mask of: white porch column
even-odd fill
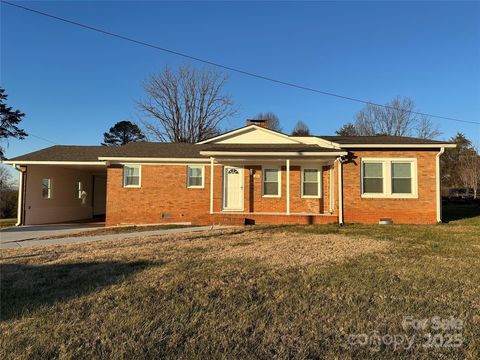
[[[212,156],[210,159],[210,214],[213,214],[213,203],[214,205],[213,196],[214,178],[214,159]]]
[[[290,161],[288,158],[286,161],[286,214],[289,215],[290,215]]]
[[[342,166],[342,162],[341,158],[337,158],[338,168],[338,208],[339,224],[343,225],[343,181]]]
[[[329,182],[330,186],[329,191],[329,212],[332,213],[333,213],[334,209],[334,164],[333,164],[331,165],[330,166],[330,173]]]

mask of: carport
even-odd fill
[[[30,225],[63,223],[83,220],[83,222],[90,220],[97,222],[104,218],[106,207],[106,164],[102,162],[52,162],[47,163],[29,162],[14,163],[15,168],[19,171],[19,187],[18,218],[17,225]]]
[[[106,206],[107,162],[98,160],[98,156],[106,156],[115,153],[116,149],[104,146],[55,146],[5,161],[5,163],[13,166],[19,173],[19,193],[17,225],[33,225],[48,224],[101,222],[105,218]]]

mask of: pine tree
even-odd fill
[[[0,129],[0,140],[2,143],[7,141],[8,138],[12,138],[23,139],[28,135],[24,130],[18,127],[18,124],[23,120],[21,119],[26,115],[18,109],[13,112],[12,107],[7,106],[6,101],[8,96],[7,95],[4,88],[0,88],[0,120],[1,124]],[[5,159],[4,154],[4,150],[3,146],[0,146],[0,157],[3,161]]]
[[[104,133],[104,141],[101,145],[108,146],[115,146],[124,145],[131,142],[137,142],[145,140],[145,136],[137,125],[129,121],[119,121],[114,126],[109,129],[109,132]]]

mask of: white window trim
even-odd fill
[[[142,166],[139,164],[125,164],[123,167],[123,187],[126,188],[141,188],[142,178]],[[139,170],[139,184],[137,185],[126,185],[126,175],[125,171],[127,167],[132,168],[138,168]]]
[[[360,180],[361,196],[363,198],[404,199],[414,199],[418,198],[418,169],[417,158],[373,158],[369,157],[367,158],[361,158]],[[392,168],[391,164],[396,162],[401,163],[412,163],[412,193],[392,193]],[[373,163],[382,163],[383,175],[383,193],[364,193],[363,185],[363,178],[364,168],[363,164],[368,162]]]
[[[269,198],[281,198],[282,182],[282,174],[281,167],[279,166],[262,166],[262,197]],[[268,195],[264,194],[265,184],[265,170],[277,170],[278,172],[278,194],[276,195]]]
[[[53,179],[51,178],[42,178],[41,183],[41,190],[40,194],[42,199],[45,200],[51,200],[53,197]],[[49,180],[48,197],[43,197],[43,180],[44,180],[47,179]]]
[[[187,165],[186,170],[187,168],[187,188],[194,189],[203,189],[205,186],[205,166],[203,165]],[[189,172],[189,168],[200,168],[202,171],[202,177],[201,175],[202,182],[200,186],[189,186],[189,179],[190,177]]]
[[[301,181],[300,185],[301,191],[301,197],[304,198],[322,198],[322,176],[323,178],[322,168],[309,166],[302,166],[301,169]],[[318,195],[304,195],[304,170],[315,170],[317,171],[318,181]]]
[[[83,182],[81,181],[76,181],[76,194],[75,199],[78,200],[82,200],[82,193],[84,189],[83,186]]]

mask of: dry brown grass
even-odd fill
[[[253,227],[174,235],[2,251],[1,268],[1,289],[0,358],[113,358],[117,359],[148,358],[374,358],[381,359],[412,358],[477,359],[480,351],[480,237],[480,218],[439,226],[361,226]],[[394,351],[390,346],[374,352],[368,347],[349,346],[347,335],[378,331],[382,334],[404,334],[401,323],[404,316],[423,318],[455,316],[465,322],[461,333],[464,340],[461,348],[424,349],[419,342],[413,351]]]
[[[215,247],[208,253],[207,257],[217,258],[239,258],[254,259],[270,265],[295,266],[300,266],[313,264],[318,265],[337,263],[362,255],[388,250],[389,242],[377,241],[363,237],[348,236],[337,234],[298,234],[290,232],[276,232],[260,231],[254,233],[247,239],[244,234],[222,237],[209,243]]]
[[[206,231],[199,233],[174,234],[146,237],[139,236],[134,238],[101,242],[94,242],[27,249],[5,249],[2,254],[2,261],[19,262],[30,264],[53,264],[70,262],[107,261],[161,260],[175,261],[188,254],[190,258],[222,260],[233,258],[255,260],[271,265],[294,266],[314,264],[320,265],[331,263],[338,263],[358,256],[376,252],[381,252],[388,249],[389,242],[369,239],[365,237],[351,236],[336,234],[300,234],[289,232],[273,232],[259,228],[257,229],[236,228],[225,230]]]

